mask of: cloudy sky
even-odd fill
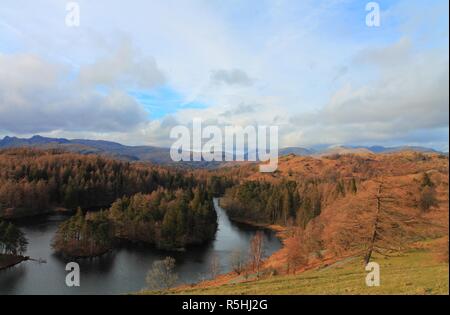
[[[105,139],[129,144],[170,145],[169,131],[174,125],[190,123],[195,116],[209,124],[226,125],[279,125],[281,146],[309,146],[321,144],[395,145],[404,144],[426,146],[448,151],[449,135],[449,69],[448,0],[389,0],[377,1],[381,9],[381,26],[372,28],[366,25],[366,1],[338,0],[179,0],[79,0],[80,27],[66,26],[66,0],[2,0],[0,7],[0,136],[13,135],[24,137],[36,134],[55,137]]]

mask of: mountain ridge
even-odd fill
[[[29,138],[23,138],[6,136],[0,140],[0,149],[24,147],[30,147],[48,149],[60,148],[71,152],[85,154],[98,154],[129,161],[138,161],[151,162],[157,164],[169,164],[174,163],[170,157],[170,149],[162,147],[141,145],[142,146],[130,146],[111,141],[103,140],[54,138],[35,135]],[[349,146],[339,145],[337,146],[322,146],[321,148],[287,147],[279,149],[279,156],[291,155],[302,156],[320,156],[336,154],[368,154],[391,153],[405,151],[430,152],[440,152],[430,148],[415,146],[398,146],[394,147],[374,146]],[[208,166],[220,164],[220,162],[215,162],[211,163],[205,162],[201,166]]]

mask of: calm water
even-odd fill
[[[66,275],[65,266],[68,261],[53,255],[50,247],[51,241],[59,223],[68,217],[61,215],[53,215],[24,222],[19,224],[29,240],[28,250],[26,255],[38,259],[45,259],[48,263],[40,263],[31,261],[25,262],[11,269],[0,271],[0,294],[118,294],[138,291],[146,287],[145,276],[153,261],[161,259],[168,255],[175,257],[177,264],[176,271],[179,276],[179,282],[190,283],[209,278],[209,271],[210,262],[213,257],[218,257],[221,265],[221,274],[230,271],[229,259],[232,251],[239,249],[246,253],[248,251],[250,239],[258,229],[256,228],[230,222],[224,210],[220,208],[215,199],[215,206],[218,216],[218,229],[215,240],[203,246],[191,248],[184,252],[171,253],[160,251],[148,246],[135,246],[123,247],[99,258],[78,261],[81,271],[81,286],[76,288],[70,288],[65,285],[65,279]],[[264,230],[265,239],[265,254],[269,255],[280,248],[281,244],[272,231]]]

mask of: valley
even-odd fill
[[[0,290],[6,293],[36,293],[38,289],[30,284],[36,280],[34,273],[41,269],[55,274],[45,292],[52,293],[54,287],[64,291],[64,263],[75,259],[88,274],[88,286],[72,292],[79,294],[98,292],[111,293],[170,294],[225,294],[233,292],[244,294],[266,294],[269,287],[276,287],[272,294],[365,294],[369,292],[364,287],[365,264],[373,261],[380,263],[384,276],[392,278],[382,290],[375,289],[370,292],[387,293],[441,294],[449,291],[441,281],[448,267],[448,156],[439,153],[415,151],[376,154],[367,152],[309,156],[287,155],[280,157],[278,170],[273,173],[259,173],[257,162],[225,166],[215,169],[182,169],[140,162],[126,162],[92,154],[82,155],[57,149],[43,150],[24,148],[0,150],[0,215],[3,219],[3,261],[10,261],[16,254],[30,257],[38,261],[27,261],[0,273]],[[146,275],[165,257],[173,257],[175,264],[172,271],[178,280],[165,291],[146,289]],[[112,287],[100,288],[95,285],[101,278],[111,283]],[[1,280],[12,278],[16,284],[15,289]],[[411,273],[406,265],[405,272],[398,272],[402,264],[411,264]],[[326,285],[332,278],[340,279],[336,285]],[[401,287],[393,286],[394,279]]]

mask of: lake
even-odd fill
[[[0,294],[120,294],[138,291],[146,287],[145,276],[155,260],[160,260],[167,256],[173,256],[176,260],[176,269],[179,279],[179,283],[191,283],[210,278],[209,274],[210,262],[216,256],[220,262],[220,272],[225,273],[231,270],[230,261],[230,255],[235,250],[240,250],[244,253],[248,252],[250,240],[257,230],[263,231],[265,240],[265,256],[269,255],[281,248],[281,242],[272,231],[230,221],[225,212],[218,204],[218,200],[214,199],[214,203],[218,218],[218,229],[215,239],[207,244],[201,246],[189,247],[185,252],[167,252],[158,250],[151,246],[139,245],[132,245],[122,246],[101,257],[91,259],[77,260],[80,266],[81,274],[80,287],[66,287],[65,280],[67,273],[65,266],[70,260],[53,255],[50,244],[59,224],[69,217],[59,214],[29,219],[17,223],[25,234],[29,242],[28,249],[26,255],[36,259],[44,259],[47,263],[40,263],[33,261],[28,261],[7,270],[0,271]]]

